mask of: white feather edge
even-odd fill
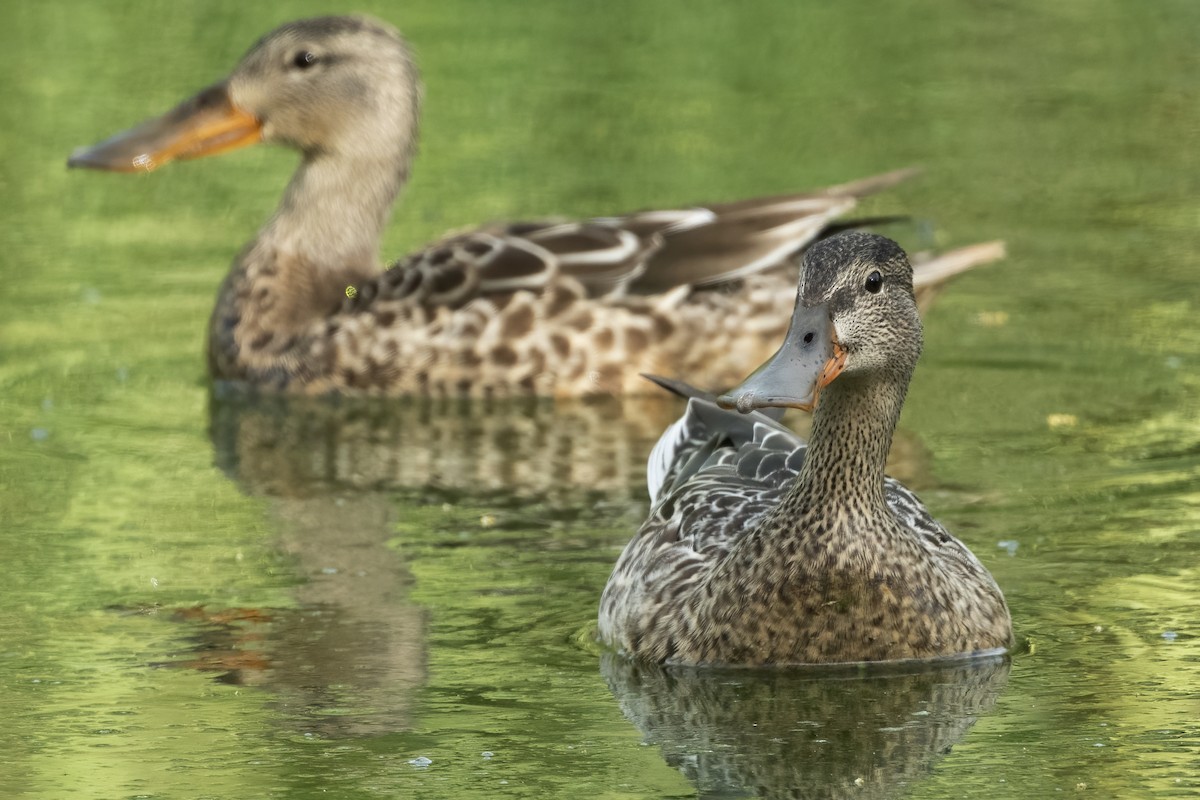
[[[688,411],[668,427],[657,441],[648,458],[646,480],[652,508],[657,503],[663,482],[668,474],[674,461],[679,448],[687,438],[687,425]]]

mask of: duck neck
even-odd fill
[[[247,378],[254,370],[271,370],[302,342],[313,324],[333,313],[345,299],[346,286],[357,285],[379,272],[379,243],[392,206],[407,177],[407,159],[353,159],[326,154],[308,155],[293,177],[275,214],[238,258],[223,285],[210,322],[209,351],[210,370],[216,377]]]
[[[814,413],[813,426],[806,456],[791,498],[810,508],[855,507],[856,513],[866,512],[887,513],[884,491],[885,465],[908,385],[908,376],[888,375],[884,379],[841,376],[824,390]]]
[[[276,212],[236,262],[219,298],[218,307],[235,316],[248,335],[261,337],[265,332],[297,333],[316,320],[329,314],[344,298],[345,287],[359,283],[380,271],[379,244],[392,207],[408,173],[405,165],[398,168],[393,160],[377,158],[354,159],[331,154],[308,155],[293,177]]]
[[[360,276],[378,271],[380,239],[396,198],[407,176],[407,171],[379,159],[355,160],[343,155],[319,154],[306,157],[289,184],[279,207],[255,242],[256,248],[269,249],[277,258],[303,262],[309,270]]]

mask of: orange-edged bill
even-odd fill
[[[223,82],[206,88],[162,116],[150,120],[92,146],[77,149],[68,161],[68,166],[123,172],[150,171],[176,159],[192,159],[222,153],[262,141],[262,124],[257,118],[233,104],[229,96],[227,85]]]

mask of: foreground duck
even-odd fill
[[[72,155],[70,166],[119,171],[150,171],[171,161],[217,154],[263,140],[299,149],[303,159],[274,215],[238,256],[220,291],[207,336],[212,377],[294,392],[360,391],[377,394],[529,394],[572,396],[645,390],[639,371],[687,375],[704,386],[726,386],[767,355],[764,346],[783,332],[794,288],[794,274],[784,259],[831,230],[860,197],[895,184],[910,173],[901,171],[811,193],[676,210],[643,212],[580,222],[548,221],[494,225],[449,237],[382,270],[379,241],[395,199],[407,179],[416,144],[421,87],[411,53],[397,30],[363,17],[328,17],[288,23],[257,42],[228,77],[158,118]],[[1001,255],[997,245],[951,253],[924,269],[917,282],[931,291],[953,273]]]
[[[685,415],[662,436],[648,464],[652,513],[620,557],[602,597],[598,626],[604,642],[636,658],[685,663],[804,664],[922,659],[1004,652],[1013,639],[1006,601],[992,577],[967,548],[935,521],[913,493],[884,475],[884,465],[909,381],[922,347],[922,330],[912,287],[912,270],[902,250],[888,238],[850,231],[815,244],[804,256],[796,305],[785,340],[776,354],[738,388],[715,400],[673,383],[678,392],[691,396]],[[815,409],[808,445],[759,409],[782,407]]]

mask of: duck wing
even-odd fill
[[[778,264],[838,225],[835,220],[855,206],[857,199],[893,185],[916,173],[909,168],[814,192],[679,209],[656,210],[577,221],[555,219],[495,224],[456,234],[401,259],[381,275],[356,287],[357,298],[351,307],[361,308],[375,300],[411,299],[425,305],[458,307],[477,297],[524,291],[542,292],[560,277],[569,277],[582,286],[586,298],[618,297],[624,294],[654,295],[684,286],[705,287],[735,281]]]
[[[756,412],[745,415],[717,407],[713,396],[677,380],[645,376],[657,384],[689,400],[685,413],[663,433],[652,452],[647,465],[647,483],[653,510],[639,534],[708,554],[727,551],[739,535],[756,527],[760,519],[780,502],[801,471],[807,447],[799,436],[779,422],[777,416]],[[898,481],[888,476],[885,480],[885,500],[902,527],[920,538],[922,545],[944,557],[975,560],[968,549],[932,516],[917,495]]]
[[[855,207],[859,199],[886,189],[915,175],[916,169],[903,169],[813,192],[752,199],[691,209],[688,217],[658,231],[664,242],[663,247],[654,253],[646,269],[628,288],[632,293],[657,294],[685,284],[700,287],[713,286],[738,280],[778,265],[838,226],[835,221]],[[657,221],[661,212],[651,211],[614,218],[610,221],[636,229],[638,225]]]
[[[800,472],[806,447],[802,439],[770,416],[757,412],[745,415],[719,408],[712,397],[677,381],[652,378],[658,384],[689,397],[685,414],[664,432],[653,450],[647,467],[647,482],[653,508],[637,537],[655,539],[668,546],[686,545],[688,549],[709,554],[726,551],[739,534],[753,529],[759,520],[777,504]]]
[[[350,307],[360,309],[376,301],[407,300],[431,307],[446,306],[457,309],[477,297],[503,295],[523,290],[541,294],[561,275],[572,275],[583,287],[586,295],[599,296],[617,293],[644,269],[647,256],[662,245],[656,237],[639,237],[629,232],[585,223],[546,221],[491,226],[448,237],[431,246],[401,259],[380,275],[356,287],[358,296]]]
[[[719,450],[753,438],[753,417],[763,417],[775,422],[782,418],[785,409],[763,409],[750,416],[734,415],[716,405],[715,395],[696,388],[683,381],[644,373],[643,377],[675,395],[690,401],[686,412],[662,434],[652,450],[647,465],[647,488],[653,505],[661,495],[669,493],[694,474]]]

